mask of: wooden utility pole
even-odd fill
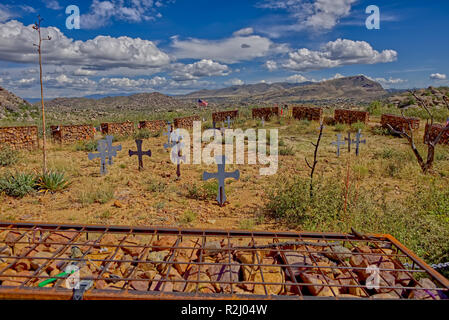
[[[42,59],[42,53],[41,49],[42,45],[42,41],[47,40],[51,40],[51,38],[49,35],[46,39],[42,39],[41,34],[41,22],[44,20],[38,15],[38,20],[32,28],[38,32],[38,40],[39,40],[38,44],[32,44],[38,48],[39,59],[40,75],[41,100],[42,123],[43,139],[43,174],[45,175],[47,171],[47,163],[46,142],[46,132],[45,111],[43,93]]]

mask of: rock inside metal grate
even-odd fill
[[[164,299],[183,298],[216,299],[234,297],[245,299],[259,298],[292,299],[344,298],[365,299],[448,299],[449,281],[417,257],[390,235],[379,235],[361,238],[354,235],[328,233],[258,232],[105,226],[43,224],[24,223],[14,224],[0,222],[0,298],[57,299],[72,299],[74,293],[67,278],[71,275],[63,272],[70,266],[79,268],[79,280],[91,284],[85,292],[76,292],[84,299]],[[377,286],[370,285],[374,266],[378,271]]]

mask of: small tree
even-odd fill
[[[44,20],[38,14],[38,20],[32,28],[38,32],[38,44],[32,44],[37,47],[38,52],[39,56],[40,78],[41,98],[42,125],[43,137],[43,174],[45,175],[47,171],[47,164],[46,141],[46,132],[45,111],[43,94],[42,65],[42,41],[51,40],[50,36],[42,40],[41,33],[41,22]]]
[[[409,91],[414,98],[419,107],[425,110],[429,117],[426,122],[428,126],[430,118],[430,125],[425,135],[425,141],[427,144],[427,159],[425,160],[421,155],[415,144],[413,131],[411,123],[411,120],[406,118],[402,110],[401,111],[402,117],[408,122],[408,134],[404,128],[400,132],[388,124],[389,129],[396,134],[406,138],[422,170],[425,174],[431,171],[433,166],[434,160],[435,148],[438,143],[445,132],[449,132],[449,122],[445,125],[434,139],[429,138],[434,122],[434,116],[431,109],[440,103],[443,103],[449,111],[449,99],[445,94],[434,88],[429,88],[430,96],[431,97],[430,102],[418,95],[416,91]]]
[[[310,178],[310,196],[312,199],[313,195],[313,178],[317,163],[318,163],[317,156],[320,143],[322,136],[323,131],[324,127],[322,119],[320,122],[320,129],[316,144],[312,142],[310,143],[315,147],[314,154],[314,160],[312,164],[311,165],[305,157],[305,159],[307,166],[311,169]]]

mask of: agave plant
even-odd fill
[[[33,191],[36,184],[36,179],[34,175],[29,173],[21,173],[15,172],[17,173],[5,173],[0,179],[0,193],[4,193],[10,196],[15,197],[21,198]]]
[[[42,192],[51,191],[53,192],[60,191],[68,187],[70,183],[68,179],[65,177],[65,173],[63,172],[53,171],[49,171],[44,174],[38,177],[37,185]]]

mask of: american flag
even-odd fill
[[[449,118],[447,118],[446,122],[446,126],[449,126]]]
[[[208,106],[208,102],[204,100],[200,99],[198,101],[198,105],[201,106],[207,107]]]

